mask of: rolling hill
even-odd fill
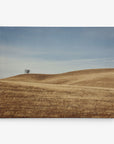
[[[94,69],[75,71],[59,74],[23,74],[8,78],[2,79],[0,81],[0,117],[34,117],[38,118],[47,117],[59,118],[67,117],[78,118],[76,117],[82,118],[86,118],[90,117],[95,118],[97,117],[102,118],[114,118],[114,67],[109,69]]]

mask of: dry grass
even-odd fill
[[[77,71],[61,74],[52,75],[40,74],[26,74],[0,80],[0,117],[7,118],[16,117],[28,117],[32,118],[32,117],[36,118],[47,117],[45,118],[51,117],[56,118],[60,117],[61,118],[65,117],[78,118],[76,117],[82,118],[86,118],[90,117],[95,118],[114,118],[114,69],[97,69],[93,70],[87,70]]]

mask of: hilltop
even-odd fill
[[[75,71],[59,74],[23,74],[8,78],[4,79],[5,80],[9,81],[13,81],[30,82],[39,83],[56,84],[61,84],[74,85],[87,86],[91,86],[112,87],[113,89],[114,85],[114,69],[90,69],[86,70]]]

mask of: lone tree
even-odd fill
[[[25,73],[28,74],[30,73],[30,70],[29,69],[25,69]]]

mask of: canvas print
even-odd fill
[[[114,27],[0,27],[0,118],[114,118]]]

